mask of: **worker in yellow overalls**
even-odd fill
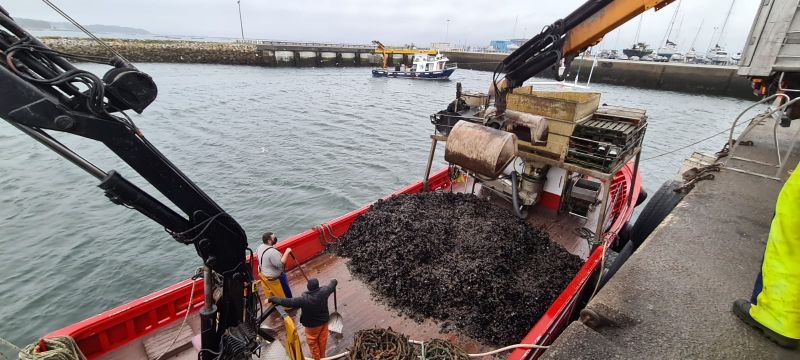
[[[262,237],[263,244],[257,248],[256,253],[259,263],[259,276],[262,283],[265,299],[274,296],[291,299],[292,295],[284,269],[288,258],[292,253],[292,248],[287,248],[283,254],[275,247],[278,240],[276,236],[271,232],[265,232]]]
[[[800,175],[798,166],[784,185],[779,195],[767,242],[761,270],[757,278],[751,300],[738,300],[734,302],[733,312],[746,323],[762,331],[765,336],[782,347],[793,349],[800,348]]]

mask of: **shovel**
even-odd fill
[[[336,289],[334,289],[334,312],[330,314],[330,317],[328,326],[328,330],[338,334],[342,334],[344,323],[343,325],[343,320],[342,316],[338,312],[338,307],[337,300]]]
[[[339,334],[342,334],[343,326],[343,322],[341,314],[338,313],[338,306],[337,302],[336,289],[334,289],[334,307],[335,311],[330,314],[329,324],[328,327],[329,331]],[[290,253],[290,255],[296,264],[302,275],[308,282],[308,278],[305,273],[302,267],[295,257],[294,253]]]
[[[306,281],[307,283],[309,279],[306,275],[302,267],[298,261],[297,260],[293,252],[289,254],[290,255],[300,271],[303,277],[304,277]]]

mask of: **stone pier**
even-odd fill
[[[136,62],[198,63],[264,66],[273,67],[337,67],[374,66],[382,62],[382,55],[373,53],[374,46],[360,45],[266,41],[213,42],[157,40],[103,39],[113,48],[131,61]],[[42,42],[53,49],[69,53],[96,56],[111,57],[110,51],[90,39],[43,37]]]

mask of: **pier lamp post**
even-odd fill
[[[446,30],[445,43],[448,43],[449,33],[449,27],[450,19],[446,19]]]
[[[242,40],[244,40],[243,26],[241,10],[241,0],[237,0],[238,9],[239,13],[240,23],[240,27]]]

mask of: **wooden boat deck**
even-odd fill
[[[357,330],[375,328],[389,328],[410,336],[412,340],[423,340],[435,338],[446,339],[470,353],[486,352],[493,349],[469,337],[452,332],[440,332],[440,326],[430,319],[420,322],[404,316],[373,298],[368,286],[363,282],[353,277],[346,265],[347,260],[328,253],[324,253],[302,264],[307,276],[318,278],[322,286],[332,279],[337,279],[338,310],[344,320],[344,331],[342,335],[330,334],[326,352],[329,357],[347,351]],[[568,251],[584,259],[588,258],[591,248],[588,242],[571,229],[594,228],[597,221],[592,215],[588,220],[570,216],[561,216],[547,209],[534,208],[529,210],[527,220],[532,226],[541,227],[550,234],[551,240],[561,245]],[[179,324],[176,323],[103,356],[102,359],[152,359],[161,354],[176,336]],[[191,338],[199,333],[199,319],[193,314],[176,342],[163,358],[168,359],[196,359],[197,351],[191,346]],[[272,329],[277,335],[278,342],[263,349],[261,359],[285,359],[283,348],[285,337],[283,322],[275,312],[262,324]],[[298,297],[306,288],[306,282],[299,270],[295,268],[287,273],[293,294]],[[309,356],[303,328],[299,321],[300,311],[294,310],[289,313],[297,327],[305,354]],[[504,206],[509,205],[476,183],[475,194]],[[472,192],[472,182],[453,185],[453,192]],[[334,312],[332,298],[329,302],[330,311]],[[266,299],[262,299],[267,308]]]
[[[339,311],[344,321],[344,333],[339,336],[330,335],[326,352],[330,356],[346,351],[352,344],[354,333],[360,329],[381,328],[391,328],[396,331],[410,336],[414,340],[424,340],[434,338],[448,339],[470,353],[482,352],[492,349],[467,336],[448,332],[441,333],[439,325],[430,320],[418,323],[381,303],[373,299],[366,284],[352,276],[346,265],[347,260],[328,253],[324,253],[302,265],[308,277],[317,277],[322,285],[334,278],[338,280],[337,292]],[[297,296],[305,290],[306,283],[299,270],[295,269],[287,273],[293,294]],[[270,316],[264,323],[278,332],[278,337],[283,342],[284,336],[282,323],[276,314]],[[308,349],[305,341],[304,328],[299,323],[299,311],[293,311],[289,313],[295,320],[305,353]],[[331,313],[333,310],[333,298],[329,303]]]

